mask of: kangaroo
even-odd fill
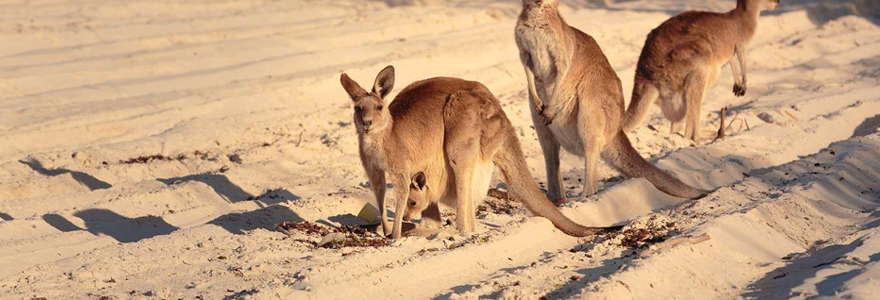
[[[448,197],[439,200],[436,196],[432,198],[430,189],[428,186],[426,176],[423,172],[418,172],[413,176],[406,208],[403,214],[403,221],[411,221],[415,215],[421,213],[422,218],[421,221],[422,226],[416,228],[405,233],[408,236],[427,236],[441,232],[451,232],[442,228],[442,221],[440,215],[432,214],[429,215],[430,210],[425,210],[429,207],[433,207],[440,202],[449,206],[456,206],[456,200]],[[622,226],[603,227],[604,230],[616,230],[622,228]],[[477,200],[484,200],[485,196],[475,195]]]
[[[422,172],[418,172],[412,177],[410,187],[409,185],[410,190],[407,202],[407,206],[402,217],[404,221],[410,221],[414,215],[426,210],[431,203],[429,198],[426,175]],[[433,222],[424,227],[433,228],[438,228],[436,223]],[[433,215],[430,219],[434,220]],[[453,206],[455,203],[451,203]]]
[[[439,213],[439,209],[435,209],[439,201],[432,201],[429,195],[426,176],[424,172],[419,172],[412,176],[410,187],[410,191],[408,196],[407,205],[403,213],[403,221],[411,221],[414,216],[421,213],[421,222],[420,226],[404,233],[405,236],[427,236],[441,232],[453,233],[449,230],[443,229],[442,221],[442,217]],[[456,199],[447,196],[445,204],[454,207],[457,203]],[[475,192],[481,190],[479,182],[475,182]],[[476,200],[480,200],[484,198],[475,194]]]
[[[697,142],[700,140],[701,104],[705,90],[713,85],[722,65],[728,63],[732,71],[734,79],[733,92],[736,97],[745,96],[747,89],[747,47],[756,30],[758,16],[762,10],[774,10],[778,5],[780,0],[737,0],[736,8],[726,13],[688,11],[671,18],[650,32],[640,55],[635,76],[632,97],[625,116],[624,131],[629,132],[635,129],[644,119],[651,104],[659,97],[659,105],[664,116],[671,121],[670,134],[680,131],[681,120],[685,123],[685,137]]]
[[[523,8],[516,26],[515,34],[521,60],[526,73],[532,118],[546,162],[549,197],[557,202],[566,201],[559,169],[559,153],[560,147],[576,155],[585,157],[585,167],[583,197],[587,197],[597,192],[597,181],[596,172],[600,155],[609,161],[627,177],[644,177],[660,190],[668,194],[684,198],[699,198],[708,193],[689,186],[647,162],[638,154],[621,128],[624,111],[624,102],[621,82],[597,43],[592,37],[568,25],[559,14],[557,0],[523,0]]]
[[[367,92],[345,74],[340,75],[341,84],[354,102],[354,122],[357,128],[361,161],[374,191],[383,219],[383,230],[387,233],[387,212],[384,205],[387,172],[394,186],[393,195],[396,202],[396,213],[391,233],[393,240],[401,237],[402,220],[409,195],[409,182],[417,170],[424,172],[429,180],[428,184],[434,187],[433,199],[455,199],[457,216],[457,229],[464,234],[476,231],[475,200],[486,195],[493,170],[493,162],[498,166],[511,188],[510,192],[535,214],[548,219],[561,231],[572,236],[587,236],[602,230],[577,224],[563,215],[541,192],[529,172],[515,131],[494,95],[481,83],[454,78],[438,77],[412,83],[401,91],[386,109],[384,98],[392,89],[394,82],[394,67],[388,66],[377,75],[372,92]],[[440,214],[438,205],[429,205],[427,216],[439,224]]]

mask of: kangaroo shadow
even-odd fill
[[[779,15],[790,12],[803,10],[806,11],[808,19],[815,25],[819,26],[844,16],[853,15],[861,17],[875,24],[880,25],[880,0],[840,0],[834,1],[812,0],[786,0],[781,2],[779,7],[775,10],[762,12],[762,15]]]
[[[65,217],[55,214],[46,214],[41,217],[46,223],[63,232],[69,232],[82,230],[87,231],[95,235],[107,235],[122,243],[130,243],[157,236],[169,234],[175,231],[179,228],[168,223],[158,216],[146,216],[135,218],[129,218],[106,209],[87,209],[75,213],[72,215],[83,220],[85,228],[82,228],[66,219]]]
[[[225,175],[210,173],[203,173],[179,177],[155,179],[167,185],[172,185],[189,181],[196,181],[204,183],[214,190],[219,196],[230,203],[234,203],[244,201],[255,201],[262,208],[290,200],[298,200],[300,197],[284,189],[271,189],[259,195],[253,195],[245,191],[240,187],[228,179]]]
[[[569,298],[578,291],[582,290],[592,283],[626,266],[632,266],[634,262],[633,256],[624,256],[626,257],[604,260],[600,265],[590,268],[586,268],[574,271],[583,276],[579,277],[572,277],[572,279],[558,286],[553,290],[544,295],[541,299],[558,299]]]
[[[828,1],[806,0],[790,0],[790,3],[785,3],[784,8],[790,7],[796,9],[805,9],[811,22],[817,25],[822,25],[828,22],[847,15],[853,15],[861,17],[878,25],[880,24],[880,0],[846,0]]]
[[[865,236],[845,245],[834,245],[799,255],[795,255],[788,264],[767,273],[767,275],[747,287],[748,292],[742,295],[747,299],[783,299],[789,297],[795,288],[803,284],[809,279],[816,277],[819,272],[826,269],[821,267],[834,264],[851,252],[863,245]],[[864,272],[866,268],[857,268],[849,271],[827,277],[816,284],[818,296],[834,296],[837,289],[848,280]],[[871,262],[880,261],[880,252],[868,257],[869,262],[862,262],[864,266]],[[844,260],[838,263],[846,263]]]
[[[39,162],[35,160],[19,160],[19,162],[29,167],[33,170],[42,175],[52,177],[70,173],[73,179],[89,188],[90,190],[107,189],[112,187],[112,185],[85,173],[61,168],[51,169],[47,169]]]
[[[0,220],[7,221],[11,221],[15,219],[11,216],[5,213],[0,212]]]
[[[863,137],[871,134],[877,132],[880,127],[880,114],[867,119],[860,124],[854,131],[852,137]]]
[[[259,206],[263,208],[283,202],[288,201],[295,201],[300,199],[300,197],[296,195],[285,189],[270,189],[260,195],[255,196],[248,200],[255,201]]]
[[[218,217],[207,223],[221,227],[231,233],[236,234],[244,234],[248,231],[257,229],[274,230],[276,224],[285,221],[300,222],[304,221],[299,215],[288,207],[280,205],[273,205],[252,211],[226,214]]]
[[[333,227],[338,226],[330,223],[330,222],[338,223],[339,224],[349,226],[356,226],[367,225],[367,222],[350,213],[345,214],[341,214],[334,216],[332,216],[327,219],[329,222],[324,220],[320,220],[317,222]]]
[[[204,183],[209,186],[220,196],[229,202],[233,203],[246,200],[249,198],[253,198],[253,195],[245,191],[235,184],[230,181],[225,175],[217,174],[206,173],[202,174],[196,174],[180,177],[167,178],[163,179],[161,178],[156,180],[168,185],[190,181],[196,181]]]

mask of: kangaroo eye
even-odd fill
[[[356,112],[360,112],[364,109],[362,107],[358,106],[356,106],[355,109]]]
[[[384,107],[380,105],[379,107],[378,105],[376,109],[381,111],[383,108]]]
[[[416,206],[416,202],[411,201],[411,202],[408,203],[410,207],[414,207]]]

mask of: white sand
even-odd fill
[[[667,135],[668,124],[654,107],[648,123],[629,136],[642,154],[690,184],[717,191],[702,200],[686,201],[661,194],[643,179],[600,183],[600,194],[562,209],[569,216],[586,225],[606,225],[633,220],[632,229],[675,223],[668,237],[707,233],[712,240],[696,245],[677,245],[640,260],[616,238],[595,240],[566,237],[545,220],[520,211],[513,215],[491,214],[481,219],[476,241],[449,250],[449,239],[408,238],[384,248],[319,249],[273,230],[276,222],[305,220],[325,224],[356,224],[352,215],[373,198],[358,160],[350,102],[337,81],[343,71],[365,85],[388,63],[397,68],[397,91],[415,80],[436,76],[454,76],[483,82],[498,96],[518,130],[536,181],[545,181],[543,160],[528,113],[524,79],[512,33],[521,1],[359,0],[224,1],[10,0],[0,3],[0,183],[0,299],[100,299],[277,299],[566,298],[679,299],[819,297],[869,299],[880,291],[880,35],[879,0],[783,0],[781,10],[763,15],[749,54],[749,90],[746,98],[733,97],[731,73],[726,66],[703,102],[705,136],[718,128],[717,110],[729,104],[749,125],[714,143],[695,145],[678,135]],[[672,14],[691,8],[721,11],[733,8],[733,0],[625,0],[606,8],[597,1],[571,1],[561,8],[568,22],[596,38],[621,78],[628,98],[637,57],[647,33]],[[570,197],[580,193],[581,160],[566,153],[562,161]],[[172,159],[128,164],[121,161],[159,154]],[[600,175],[609,178],[619,175],[603,164]],[[459,243],[468,237],[449,236]]]

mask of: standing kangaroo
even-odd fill
[[[621,128],[624,104],[621,82],[597,43],[592,37],[566,24],[559,14],[557,0],[523,0],[523,8],[516,27],[516,39],[527,80],[533,121],[546,162],[549,194],[554,201],[565,201],[565,196],[559,169],[559,151],[561,147],[574,154],[585,157],[585,168],[583,198],[596,193],[598,159],[601,154],[628,177],[644,177],[660,190],[671,195],[686,198],[700,198],[707,193],[687,185],[647,162],[638,154]]]
[[[631,132],[642,122],[651,104],[659,97],[659,105],[665,117],[671,121],[670,134],[680,130],[680,121],[685,120],[685,137],[698,142],[700,130],[701,104],[705,90],[712,86],[723,64],[729,63],[734,79],[733,93],[738,97],[745,95],[747,88],[746,54],[748,45],[756,30],[758,16],[762,10],[772,10],[778,6],[779,0],[737,0],[736,8],[726,13],[690,11],[678,15],[664,22],[648,35],[637,65],[632,96],[625,118],[624,131]]]
[[[586,236],[597,232],[601,229],[582,226],[568,219],[543,195],[529,172],[513,127],[501,108],[500,103],[485,86],[477,82],[453,78],[433,78],[415,82],[401,91],[385,110],[384,98],[392,89],[394,82],[394,69],[389,65],[378,74],[372,92],[367,92],[345,74],[341,74],[341,84],[354,102],[355,107],[354,118],[358,134],[361,159],[380,208],[384,230],[387,235],[387,213],[384,203],[386,172],[390,175],[396,207],[392,238],[397,239],[401,236],[402,222],[409,194],[411,178],[418,172],[424,172],[435,192],[435,199],[454,199],[457,213],[457,229],[464,234],[475,231],[475,202],[485,197],[493,171],[493,162],[497,164],[507,181],[512,195],[523,202],[534,214],[548,219],[564,233],[574,236]],[[439,227],[440,211],[436,203],[431,203],[422,218],[435,222],[432,227]]]

